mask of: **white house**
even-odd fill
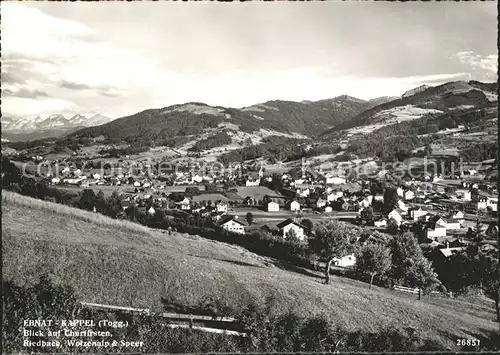
[[[408,190],[404,192],[404,199],[407,201],[413,200],[415,197],[415,195],[413,191],[409,190]]]
[[[299,188],[296,192],[299,197],[308,197],[310,195],[310,191],[309,188],[303,188],[305,189]]]
[[[55,177],[51,179],[51,183],[54,184],[59,184],[61,182],[60,178]]]
[[[422,217],[428,214],[428,211],[426,211],[419,207],[418,209],[411,210],[410,213],[410,217],[413,221],[417,221],[418,220]]]
[[[300,211],[300,203],[294,200],[290,204],[290,211]]]
[[[138,187],[142,186],[141,185],[141,183],[139,181],[135,181],[133,185],[133,186]]]
[[[298,223],[293,221],[293,220],[288,219],[278,224],[277,226],[284,239],[286,239],[288,235],[288,234],[293,232],[298,239],[302,241],[305,239],[305,227]]]
[[[190,210],[191,208],[190,204],[190,200],[186,197],[180,202],[180,206],[182,210]]]
[[[425,237],[430,240],[435,240],[440,237],[445,237],[446,235],[446,229],[445,227],[435,226],[427,226],[425,229]]]
[[[447,225],[447,221],[442,218],[438,216],[434,216],[430,221],[435,224],[435,225],[441,227],[445,227],[445,229]]]
[[[465,201],[470,201],[471,199],[471,192],[467,189],[457,189],[456,192],[455,192],[458,198]]]
[[[332,184],[336,185],[341,184],[346,184],[346,179],[341,177],[327,177],[325,182],[327,183],[325,184]]]
[[[236,219],[233,218],[221,224],[221,227],[229,232],[241,234],[245,234],[245,225],[241,222]]]
[[[461,223],[459,220],[449,219],[451,220],[447,220],[446,227],[447,230],[457,230],[461,228]]]
[[[398,211],[399,210],[393,209],[388,215],[388,219],[394,219],[399,227],[403,219],[401,215]]]
[[[351,267],[355,265],[356,261],[356,257],[352,254],[350,255],[348,255],[341,258],[334,258],[333,260],[333,264],[337,266],[344,267]]]
[[[383,201],[384,197],[383,199],[383,195],[375,195],[374,197],[373,195],[373,199],[372,201],[371,199],[371,203],[374,199],[376,201]]]
[[[327,201],[321,198],[317,200],[316,204],[317,208],[321,208],[325,206],[327,202]]]
[[[221,202],[217,204],[216,209],[217,212],[222,212],[227,213],[228,211],[228,206],[226,202]]]
[[[487,200],[487,207],[490,207],[492,211],[497,211],[498,201],[498,197],[488,197]]]
[[[201,183],[203,181],[203,177],[197,174],[193,176],[191,180],[193,184],[194,183]]]
[[[279,204],[273,201],[272,201],[268,203],[267,207],[267,211],[270,212],[278,212],[279,210]]]
[[[487,208],[487,200],[489,200],[485,197],[479,196],[479,197],[476,202],[477,204],[477,209],[480,210],[486,210]]]
[[[254,179],[249,178],[248,180],[247,178],[246,185],[247,187],[260,186],[260,178],[254,180]]]
[[[370,206],[371,204],[372,199],[368,198],[373,196],[369,196],[365,198],[359,202],[359,206],[362,208],[366,208]]]
[[[156,213],[155,209],[152,207],[150,207],[147,212],[148,214],[153,215]]]
[[[387,227],[388,223],[386,218],[380,218],[380,219],[375,221],[374,224],[374,226],[379,228],[383,228]]]
[[[464,217],[464,213],[462,211],[458,211],[450,214],[450,218],[453,219],[460,221],[463,221],[465,216]]]
[[[327,213],[331,213],[333,210],[331,206],[327,206],[325,207],[324,208],[324,212]]]
[[[329,202],[333,201],[337,201],[338,199],[343,198],[344,193],[342,192],[344,191],[333,191],[335,192],[328,193],[326,197],[327,201]]]
[[[439,216],[437,215],[430,218],[429,223],[426,227],[425,230],[425,234],[426,238],[431,240],[435,240],[439,237],[445,237],[446,235],[447,223],[448,222]]]
[[[79,178],[66,178],[68,179],[64,179],[63,182],[68,184],[75,185],[79,185],[82,180]]]
[[[398,208],[404,212],[407,212],[408,211],[408,207],[405,205],[403,201],[399,200],[398,199],[397,206]]]

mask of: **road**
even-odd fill
[[[236,209],[231,213],[240,217],[244,217],[248,212],[252,213],[253,217],[257,219],[264,219],[268,220],[275,219],[280,219],[295,218],[295,217],[303,219],[305,218],[310,219],[332,219],[330,218],[339,219],[354,219],[358,216],[358,212],[343,212],[321,213],[317,214],[312,212],[297,214],[293,212],[289,211],[270,212],[264,211],[257,209],[251,208],[253,209]]]

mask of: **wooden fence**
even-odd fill
[[[168,321],[167,327],[172,328],[182,328],[195,329],[201,331],[222,334],[242,336],[246,336],[246,334],[240,331],[242,330],[240,325],[235,318],[225,317],[221,317],[187,314],[181,314],[164,312],[160,313],[154,313],[149,309],[136,308],[110,305],[100,304],[96,303],[80,302],[80,303],[84,308],[97,309],[111,311],[117,311],[135,314],[141,314],[149,316],[158,316]]]
[[[396,285],[394,286],[394,290],[410,293],[415,294],[419,294],[419,288],[412,288]]]

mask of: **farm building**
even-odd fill
[[[290,233],[294,233],[297,238],[302,241],[305,239],[305,227],[298,223],[290,219],[288,219],[278,224],[277,225],[277,229],[278,227],[280,233],[283,237],[285,240]]]
[[[241,221],[240,221],[236,218],[232,218],[220,224],[220,225],[223,229],[233,233],[244,234],[245,232],[245,224]]]
[[[278,212],[279,210],[279,204],[275,202],[272,201],[268,203],[267,207],[267,211],[270,212]]]

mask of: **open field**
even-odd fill
[[[256,255],[240,247],[183,234],[170,235],[128,222],[114,220],[99,215],[2,191],[3,275],[5,279],[13,279],[22,284],[34,282],[43,270],[50,270],[56,283],[68,284],[74,288],[80,301],[144,308],[159,309],[161,297],[170,297],[185,305],[195,305],[206,296],[216,296],[235,308],[249,300],[263,301],[266,296],[273,295],[277,301],[274,311],[280,313],[290,308],[305,316],[324,314],[336,324],[346,329],[375,331],[381,327],[393,326],[398,328],[413,326],[421,337],[435,340],[454,349],[457,338],[468,338],[496,330],[498,326],[494,321],[494,305],[469,303],[448,299],[425,298],[419,302],[411,296],[376,287],[370,292],[366,283],[333,276],[331,285],[325,286],[317,275],[289,271],[276,261]]]
[[[207,201],[213,201],[211,202],[220,201],[228,201],[229,199],[225,196],[219,193],[207,193],[198,195],[192,197],[192,201],[196,202]]]
[[[74,186],[68,185],[57,185],[57,189],[65,190],[77,194],[85,189],[92,189],[96,193],[102,191],[105,197],[109,197],[115,190],[120,194],[128,192],[128,190],[133,190],[133,186],[120,186],[98,185],[91,185],[87,187]]]
[[[248,196],[249,196],[257,200],[262,200],[265,195],[267,195],[271,197],[282,197],[279,193],[268,188],[263,186],[257,186],[253,187],[239,187],[237,188],[238,194],[243,199]]]

